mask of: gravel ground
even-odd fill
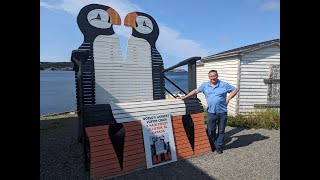
[[[112,178],[112,180],[143,179],[151,179],[155,180],[159,179],[211,179],[230,180],[252,179],[267,180],[280,179],[280,130],[250,129],[227,127],[225,140],[226,144],[224,154],[208,153],[191,158],[187,160],[183,160],[147,170],[142,170],[118,177]],[[55,179],[89,179],[88,175],[85,171],[82,159],[82,150],[80,145],[77,141],[77,119],[76,115],[59,115],[61,116],[44,117],[40,117],[41,121],[40,132],[40,179],[44,180]]]

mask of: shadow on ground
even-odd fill
[[[188,160],[182,159],[184,160],[179,160],[176,162],[174,162],[157,167],[142,170],[130,173],[122,176],[111,178],[113,180],[129,180],[127,179],[142,180],[148,179],[157,180],[163,180],[176,179],[191,180],[198,179],[215,180],[215,178],[211,176],[210,176],[200,169],[187,161]]]
[[[236,136],[235,134],[236,134],[244,130],[246,130],[246,128],[242,128],[238,127],[230,130],[225,133],[224,143],[225,145],[223,149],[224,150],[235,148],[237,148],[247,146],[251,144],[256,141],[259,141],[264,140],[270,138],[257,133],[252,134],[248,134]],[[208,138],[212,149],[214,149],[213,143],[212,142],[210,138]],[[235,138],[237,139],[232,142],[233,143],[229,143]]]
[[[225,144],[226,144],[224,148],[225,150],[228,149],[237,148],[247,146],[251,144],[256,141],[259,141],[264,140],[270,138],[257,133],[252,134],[238,135],[238,136],[234,134],[236,134],[246,129],[244,128],[235,128],[225,133]],[[237,139],[232,142],[233,143],[229,143],[235,138]]]

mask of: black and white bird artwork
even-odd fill
[[[159,28],[157,23],[154,18],[147,14],[142,12],[132,12],[127,14],[124,20],[124,25],[132,28],[132,34],[129,38],[128,42],[126,58],[129,59],[140,59],[141,66],[145,67],[145,65],[150,63],[151,66],[148,66],[148,68],[151,72],[150,77],[152,77],[152,94],[153,100],[165,99],[164,88],[164,80],[162,72],[163,68],[163,63],[162,58],[156,47],[156,42],[159,36]]]
[[[77,62],[83,64],[82,72],[84,80],[82,86],[85,87],[82,100],[84,105],[102,104],[107,102],[111,96],[106,89],[106,82],[113,78],[109,74],[105,74],[108,70],[108,65],[118,61],[121,57],[121,53],[120,49],[119,40],[113,29],[113,25],[121,25],[121,20],[119,15],[115,10],[110,7],[98,4],[90,4],[81,9],[77,17],[77,22],[80,30],[84,36],[84,40],[82,44],[78,49],[78,51],[74,51],[70,60],[74,61],[74,57],[78,57],[83,62]],[[79,66],[75,65],[74,67],[76,74],[76,84],[77,82],[77,73],[79,70]],[[88,54],[85,59],[78,56],[84,56],[84,52]],[[79,94],[77,91],[77,97]]]

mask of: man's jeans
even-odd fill
[[[223,146],[223,142],[225,134],[225,129],[227,121],[227,114],[226,112],[222,113],[209,113],[208,111],[208,115],[206,120],[207,124],[207,126],[208,134],[212,141],[216,149],[222,148]],[[218,125],[218,133],[216,136],[216,128]]]

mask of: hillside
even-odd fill
[[[73,63],[71,62],[40,62],[40,70],[51,71],[72,71],[73,69]]]
[[[171,70],[167,71],[169,72],[188,72],[186,70],[182,69],[173,69]]]

